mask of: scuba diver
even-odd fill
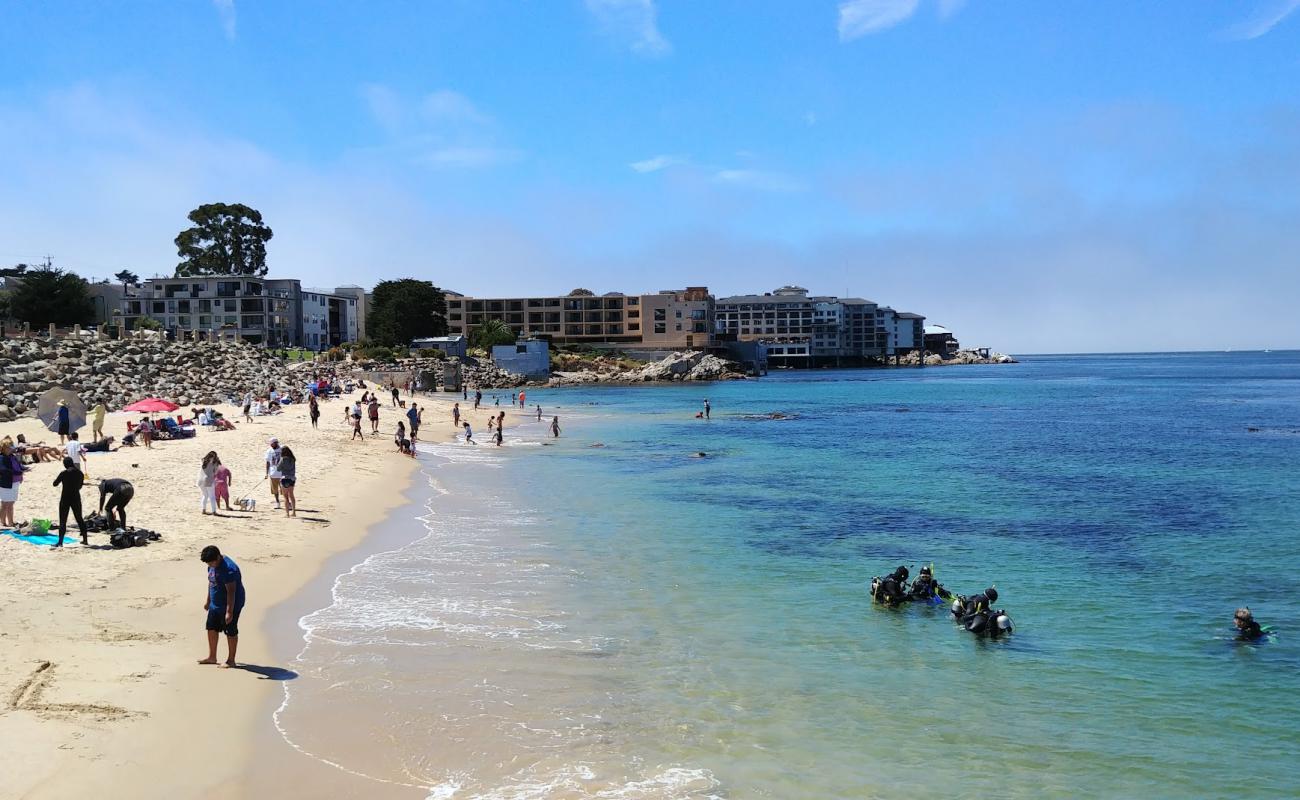
[[[938,599],[947,600],[953,595],[934,579],[932,565],[923,565],[917,577],[913,582],[909,592],[909,599],[931,601]]]
[[[951,609],[953,615],[967,631],[978,634],[985,634],[995,637],[1005,632],[1010,633],[1014,627],[1010,618],[1003,609],[993,610],[991,605],[998,600],[998,593],[993,586],[981,593],[970,597],[955,596]]]
[[[882,579],[878,576],[872,578],[870,586],[870,594],[878,602],[888,605],[896,605],[909,599],[907,583],[909,572],[906,567],[900,565],[892,574]]]
[[[1248,607],[1237,608],[1234,617],[1234,625],[1237,630],[1237,639],[1245,641],[1255,641],[1266,635],[1268,631],[1255,620],[1251,611]]]

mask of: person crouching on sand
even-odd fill
[[[206,626],[208,645],[208,656],[198,661],[199,664],[218,664],[217,651],[220,633],[226,633],[228,648],[228,658],[221,667],[234,667],[238,640],[238,623],[246,598],[241,572],[237,564],[214,545],[207,545],[200,553],[201,560],[208,566],[208,595],[204,605],[207,616]]]

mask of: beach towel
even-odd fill
[[[29,535],[24,535],[17,531],[10,529],[0,530],[0,534],[25,542],[36,545],[52,546],[58,542],[58,537],[57,533],[53,534]],[[66,540],[70,542],[75,540],[75,535]]]

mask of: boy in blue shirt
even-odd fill
[[[224,668],[234,667],[238,637],[238,620],[245,603],[245,592],[239,567],[230,557],[224,556],[215,545],[208,545],[201,551],[201,559],[208,567],[208,594],[204,606],[207,616],[206,626],[209,650],[208,658],[198,661],[199,664],[217,664],[217,649],[220,634],[225,632],[228,644],[228,659],[220,666]]]

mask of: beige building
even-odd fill
[[[488,320],[500,319],[522,338],[543,338],[558,344],[599,344],[625,348],[648,347],[659,349],[677,349],[709,346],[712,342],[712,300],[706,287],[692,287],[649,295],[629,295],[610,293],[600,296],[579,295],[505,298],[481,298],[447,295],[448,329],[451,335],[464,335],[472,341],[476,329]]]

